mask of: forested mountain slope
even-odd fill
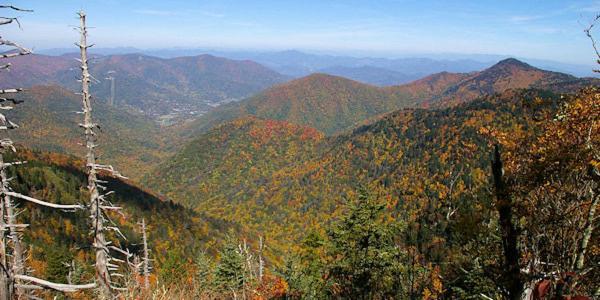
[[[188,124],[190,130],[185,134],[192,134],[196,132],[203,132],[222,122],[249,115],[261,118],[287,121],[295,124],[313,127],[327,134],[332,134],[351,127],[372,116],[392,110],[398,105],[390,102],[389,96],[380,88],[344,78],[325,74],[313,74],[306,77],[275,86],[243,101],[220,107]]]
[[[158,166],[144,178],[144,183],[166,196],[190,207],[198,207],[215,215],[219,215],[240,221],[253,219],[253,213],[240,215],[228,215],[231,206],[242,205],[239,200],[260,190],[272,174],[292,165],[314,159],[318,153],[319,146],[324,140],[323,134],[312,128],[295,125],[282,121],[264,120],[253,117],[247,117],[220,125],[187,144],[181,151]]]
[[[387,195],[388,205],[405,217],[415,218],[435,199],[440,202],[452,201],[448,205],[471,209],[474,195],[489,188],[489,149],[485,137],[478,133],[482,127],[493,126],[518,130],[530,122],[535,111],[549,109],[550,99],[538,108],[532,103],[536,95],[553,98],[552,94],[534,90],[520,91],[508,91],[499,96],[491,96],[465,104],[442,110],[407,109],[392,113],[371,125],[363,126],[350,133],[323,140],[318,139],[298,144],[281,144],[274,141],[264,144],[252,136],[248,127],[238,126],[249,122],[243,119],[217,127],[189,145],[166,164],[153,171],[147,178],[147,184],[166,194],[172,200],[228,220],[241,220],[242,227],[251,232],[262,232],[273,238],[273,249],[288,249],[292,241],[314,226],[320,227],[336,216],[344,205],[346,196],[352,196],[358,186],[368,186],[377,193]],[[299,132],[290,132],[292,141],[303,141],[305,129]],[[281,155],[289,152],[292,145],[300,155]],[[286,123],[275,122],[276,127],[291,126]],[[449,186],[451,181],[455,182],[451,196]],[[253,165],[264,166],[251,172]],[[267,124],[273,121],[252,121]],[[279,154],[264,155],[270,152]]]
[[[442,108],[470,101],[480,97],[502,92],[510,89],[529,88],[536,88],[566,93],[571,93],[591,84],[599,84],[598,79],[586,78],[578,78],[571,75],[543,70],[531,66],[518,60],[510,58],[501,61],[489,68],[479,72],[465,73],[443,73],[435,74],[408,84],[389,88],[390,93],[401,96],[407,92],[413,96],[411,105],[421,107],[427,107]]]

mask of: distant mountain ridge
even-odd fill
[[[327,55],[309,54],[294,50],[260,53],[231,53],[223,52],[219,54],[229,57],[240,59],[249,59],[265,65],[283,74],[295,77],[302,77],[332,67],[346,67],[351,68],[372,67],[384,69],[391,71],[413,76],[421,76],[425,74],[431,74],[444,71],[453,72],[467,72],[479,70],[489,67],[492,63],[466,59],[449,60],[443,59],[433,59],[421,57],[401,58],[394,59],[371,57],[358,57]]]
[[[451,53],[441,54],[423,53],[407,54],[402,58],[397,59],[372,56],[317,54],[310,51],[286,50],[282,51],[222,50],[195,48],[140,49],[128,47],[122,48],[103,48],[93,49],[92,52],[104,55],[108,55],[132,53],[142,53],[153,56],[165,58],[170,58],[182,56],[193,56],[201,54],[209,54],[232,59],[249,59],[269,67],[283,74],[295,77],[302,77],[332,67],[338,67],[359,68],[364,66],[369,67],[376,67],[411,75],[418,74],[427,75],[442,72],[466,72],[477,71],[491,66],[497,61],[511,57],[510,55],[481,54],[465,54]],[[558,62],[548,60],[525,58],[519,58],[539,68],[560,72],[582,77],[598,75],[591,71],[594,66],[593,59],[587,65]],[[51,55],[60,55],[73,51],[69,49],[48,49],[41,52]],[[366,81],[365,83],[374,83]]]
[[[102,101],[107,101],[111,95],[111,82],[107,77],[113,77],[115,84],[115,105],[126,104],[154,117],[172,114],[184,117],[205,112],[212,107],[225,102],[240,100],[274,84],[288,80],[288,78],[252,61],[236,61],[209,55],[165,59],[139,54],[126,54],[124,55],[101,56],[95,55],[90,62],[90,72],[95,79],[91,89],[94,96]],[[13,82],[20,82],[24,88],[36,85],[59,85],[73,91],[79,90],[78,75],[78,64],[71,54],[58,56],[31,55],[12,59],[13,68],[10,74],[4,73],[0,74],[0,86],[14,86]]]
[[[440,108],[457,105],[484,96],[503,92],[510,89],[529,88],[547,89],[556,92],[572,92],[587,85],[600,83],[600,79],[578,78],[570,75],[538,69],[515,59],[506,59],[483,71],[467,73],[438,73],[407,84],[389,87],[377,87],[340,77],[323,74],[314,74],[282,84],[274,86],[246,100],[219,108],[193,122],[190,126],[191,132],[197,131],[202,132],[221,122],[234,119],[241,116],[250,115],[268,119],[284,120],[295,124],[313,127],[329,135],[333,135],[352,128],[371,118],[400,109],[410,107],[433,107]]]

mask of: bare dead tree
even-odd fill
[[[240,254],[244,257],[246,265],[245,266],[246,271],[250,280],[251,281],[255,279],[256,275],[256,271],[254,257],[250,248],[247,243],[247,240],[244,238],[241,244],[238,245],[238,249]]]
[[[108,230],[113,231],[121,237],[125,238],[116,225],[109,220],[108,211],[119,211],[120,207],[115,207],[106,197],[113,192],[106,192],[105,181],[98,179],[98,173],[102,171],[119,178],[125,178],[111,166],[97,163],[96,158],[96,134],[95,129],[99,128],[98,124],[93,122],[91,97],[89,89],[92,77],[89,72],[87,49],[93,46],[87,44],[86,14],[81,10],[78,14],[80,21],[79,31],[80,35],[80,41],[77,45],[80,49],[81,60],[80,58],[82,76],[80,80],[82,84],[82,99],[84,120],[80,125],[84,130],[86,151],[86,159],[87,185],[89,196],[88,210],[89,210],[93,240],[93,247],[95,251],[95,263],[96,279],[101,297],[107,299],[113,298],[114,292],[125,288],[114,286],[112,277],[124,277],[124,275],[115,272],[118,268],[118,263],[124,263],[124,261],[111,256],[110,250],[115,251],[129,258],[130,253],[119,248],[107,240],[106,235]],[[101,194],[100,189],[106,193]]]
[[[140,224],[142,233],[143,249],[143,259],[142,264],[143,268],[144,284],[144,289],[148,290],[150,286],[149,278],[151,266],[150,267],[149,251],[147,241],[147,235],[145,219],[143,217],[142,220]]]
[[[60,284],[54,283],[27,275],[24,260],[24,252],[21,240],[21,230],[29,225],[23,224],[18,224],[17,219],[19,212],[14,199],[24,200],[42,206],[65,210],[83,209],[83,205],[64,205],[51,203],[33,198],[13,191],[10,186],[11,178],[8,177],[8,168],[23,164],[23,161],[5,162],[4,155],[8,152],[17,152],[11,139],[5,137],[0,140],[0,224],[1,228],[0,249],[0,261],[2,270],[0,274],[0,299],[23,299],[33,297],[28,290],[49,288],[61,291],[74,291],[92,287],[96,284],[80,285]],[[21,88],[0,89],[0,110],[9,111],[22,101],[15,99],[16,94],[24,90]],[[0,55],[3,59],[32,54],[31,51],[13,42],[0,37],[0,45],[13,49]],[[20,127],[0,112],[0,130],[11,130]],[[14,22],[20,25],[17,18],[7,17],[0,17],[0,25],[10,24]],[[30,11],[7,5],[0,5],[0,8],[6,8],[18,11]],[[9,70],[12,63],[0,64],[0,70]],[[9,244],[10,239],[10,251],[6,248]],[[13,259],[7,259],[10,253]]]
[[[0,155],[0,177],[1,181],[0,188],[0,192],[2,195],[2,202],[1,209],[2,215],[0,216],[2,229],[2,234],[0,248],[0,253],[2,256],[2,271],[0,275],[0,299],[12,299],[13,287],[11,272],[8,258],[7,257],[7,251],[6,247],[7,243],[6,233],[7,229],[12,228],[5,218],[6,212],[6,207],[5,203],[11,199],[6,193],[9,187],[9,181],[6,172],[7,165],[4,161],[3,155],[7,148],[2,147]],[[8,139],[1,144],[12,147],[12,143],[9,143]]]
[[[596,219],[596,208],[600,203],[600,191],[595,191],[590,188],[589,190],[589,194],[592,200],[587,220],[587,224],[584,230],[584,235],[581,241],[578,255],[576,259],[576,264],[575,266],[576,270],[581,271],[584,264],[585,255],[590,238],[594,229],[594,222]],[[600,12],[594,18],[588,27],[584,31],[586,35],[590,40],[596,56],[596,63],[600,65],[600,51],[593,35],[592,36],[592,31],[597,23],[600,19]],[[586,143],[589,150],[593,152],[597,160],[600,160],[600,154],[597,149],[594,148],[591,142],[591,137],[593,124],[591,125]],[[594,178],[596,182],[600,182],[600,171],[598,167],[593,167],[589,172],[592,178]],[[594,293],[594,297],[600,297],[600,285]],[[594,69],[593,71],[600,74],[600,69]]]
[[[10,192],[9,180],[6,169],[16,163],[6,163],[4,160],[4,154],[9,151],[15,151],[12,140],[8,138],[3,138],[0,142],[0,178],[1,210],[0,222],[2,233],[2,237],[0,240],[0,250],[2,269],[0,276],[0,299],[7,299],[12,298],[14,283],[14,275],[23,273],[23,263],[22,250],[16,224],[16,217],[11,196],[7,194]],[[0,109],[5,110],[10,110],[14,107],[5,103],[11,102],[16,105],[19,102],[12,97],[23,90],[22,88],[11,88],[0,90]],[[31,54],[30,50],[23,47],[14,42],[0,38],[0,46],[10,47],[13,50],[1,55],[0,58],[7,58]],[[4,114],[0,114],[0,130],[9,130],[19,127],[7,118]],[[19,24],[18,18],[10,17],[0,17],[0,25],[6,25],[14,22]],[[9,263],[7,248],[7,233],[9,234],[13,249],[12,253],[13,261]],[[9,70],[12,63],[0,64],[0,69],[5,70]],[[21,9],[11,6],[2,5],[0,8],[6,8],[21,11]],[[17,291],[17,296],[24,294],[23,290],[19,288]]]
[[[263,283],[262,282],[263,280],[264,269],[264,265],[263,252],[264,246],[263,242],[263,238],[262,234],[259,238],[259,247],[258,252],[259,259],[258,274],[259,282]]]

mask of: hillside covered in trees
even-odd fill
[[[126,239],[122,241],[125,247],[134,253],[140,252],[142,233],[138,223],[144,218],[150,233],[150,247],[153,251],[154,262],[156,273],[152,280],[156,283],[161,274],[167,274],[159,280],[166,280],[171,272],[168,259],[176,256],[178,264],[183,265],[198,253],[211,245],[224,238],[225,234],[215,234],[236,227],[235,223],[224,223],[220,220],[214,220],[175,203],[161,199],[150,192],[116,178],[106,177],[107,187],[116,193],[110,198],[117,206],[124,208],[115,220]],[[23,211],[20,218],[30,225],[23,238],[30,248],[30,263],[33,269],[33,274],[58,282],[67,282],[67,279],[83,283],[94,278],[94,270],[90,266],[94,259],[89,254],[89,235],[86,217],[84,213],[57,212],[49,209],[39,208],[24,202],[21,207]],[[77,204],[85,201],[86,193],[80,189],[85,183],[85,174],[81,167],[83,163],[79,158],[44,152],[35,152],[22,149],[18,157],[9,157],[29,161],[24,167],[15,170],[13,187],[15,191],[35,196],[39,196],[52,203]],[[64,267],[64,262],[72,266],[68,268]]]
[[[351,133],[321,140],[318,144],[304,143],[306,157],[271,155],[264,158],[263,153],[289,153],[289,144],[267,144],[268,148],[257,147],[253,141],[242,151],[207,151],[197,143],[181,153],[165,167],[158,167],[148,184],[200,211],[229,220],[242,220],[242,226],[249,234],[268,236],[271,251],[284,259],[272,263],[290,268],[281,270],[297,293],[336,293],[336,289],[328,284],[342,284],[322,279],[333,275],[337,258],[326,256],[329,251],[358,251],[359,244],[336,245],[354,237],[352,232],[334,233],[339,221],[354,214],[364,214],[392,236],[385,243],[391,249],[402,249],[386,274],[393,277],[394,272],[401,272],[401,278],[411,281],[412,290],[389,290],[402,298],[434,293],[462,298],[479,290],[495,297],[502,297],[503,278],[502,269],[502,246],[491,169],[492,145],[499,134],[504,132],[502,143],[508,145],[556,133],[552,126],[561,126],[553,118],[565,109],[587,108],[591,111],[573,112],[573,122],[590,121],[588,131],[569,141],[585,142],[584,137],[597,137],[597,92],[593,89],[565,98],[547,91],[531,89],[510,91],[441,110],[409,109],[391,113],[375,123],[357,128]],[[206,136],[227,137],[227,148],[252,137],[247,128],[240,129],[237,121],[209,131]],[[243,171],[240,176],[230,172],[216,180],[207,179],[176,187],[162,181],[170,176],[168,170],[176,170],[178,178],[191,178],[208,167],[213,176],[232,169]],[[250,170],[255,166],[260,166],[277,157],[278,164],[276,169],[258,168],[264,172],[258,176]],[[572,220],[584,220],[590,204],[581,199],[588,209],[561,212],[566,214],[573,213]],[[518,205],[514,212],[522,218],[531,219],[539,207],[521,211]],[[586,273],[584,282],[593,283],[598,274]],[[407,283],[390,283],[389,288],[407,287]],[[512,151],[507,147],[507,159],[515,159]],[[381,287],[368,292],[377,294],[388,288]],[[298,258],[291,258],[285,253],[297,253]],[[597,234],[592,237],[592,244],[597,244]],[[555,151],[571,151],[559,146]],[[374,202],[362,203],[360,199],[369,199]],[[522,238],[533,238],[528,231]],[[295,134],[299,140],[304,133],[300,132]],[[570,245],[576,248],[579,238]],[[237,193],[232,187],[243,187]],[[286,123],[273,123],[284,128]],[[369,231],[355,234],[376,234]],[[375,247],[374,251],[389,251]],[[391,268],[397,262],[400,269]],[[344,230],[363,230],[353,227]],[[352,223],[343,226],[360,226]],[[538,226],[528,223],[522,226]]]

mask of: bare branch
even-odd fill
[[[8,40],[0,39],[0,45],[8,46],[16,48],[18,52],[7,53],[2,55],[0,57],[5,58],[18,56],[27,55],[32,53],[32,50],[26,48],[14,42]]]
[[[55,283],[34,277],[25,275],[15,275],[15,278],[20,280],[32,282],[41,286],[45,287],[59,291],[66,292],[76,292],[81,290],[95,288],[97,283],[92,283],[80,285],[65,284]]]
[[[43,290],[45,288],[35,285],[31,285],[19,284],[15,284],[15,286],[16,288],[29,289]]]
[[[20,88],[15,88],[17,89],[0,89],[0,94],[7,94],[14,93],[18,93],[24,90]]]
[[[0,5],[0,9],[4,8],[5,10],[6,8],[11,9],[16,11],[27,12],[33,12],[33,10],[26,9],[22,9],[14,6],[12,5]]]
[[[145,289],[149,289],[150,285],[149,283],[150,269],[149,251],[147,241],[146,225],[145,220],[143,217],[141,224],[143,243],[143,267],[144,283],[144,287]]]
[[[19,22],[18,19],[19,18],[7,17],[0,17],[0,25],[5,25],[10,24],[14,22],[16,22],[17,23],[19,27],[21,27]]]
[[[69,210],[84,209],[84,205],[72,205],[56,204],[36,199],[19,193],[11,192],[7,192],[4,194],[14,197],[31,202],[44,206],[58,209]]]

